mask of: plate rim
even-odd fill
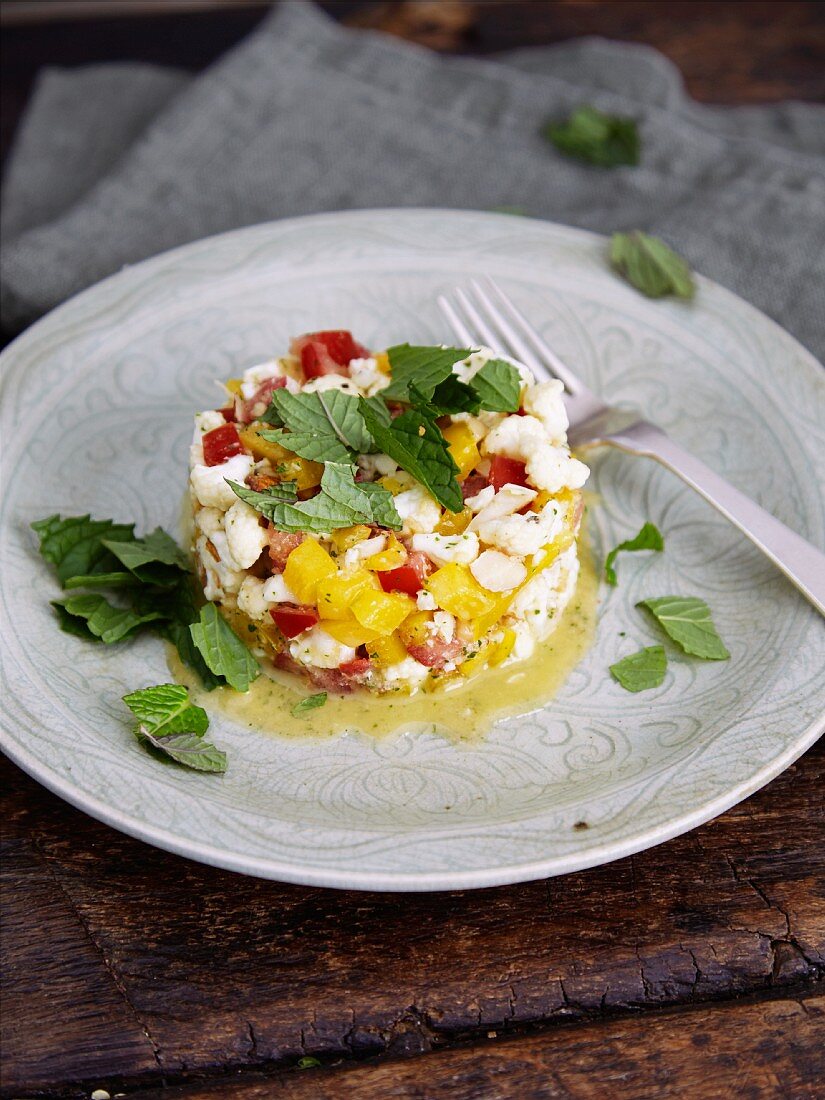
[[[312,886],[382,892],[424,892],[483,888],[553,877],[605,864],[655,846],[698,827],[746,799],[788,768],[825,733],[825,710],[776,757],[746,779],[670,821],[617,840],[605,841],[588,849],[524,863],[501,863],[481,869],[386,872],[311,866],[233,852],[221,847],[186,839],[165,828],[154,826],[82,790],[42,761],[7,730],[5,718],[0,725],[0,749],[27,774],[75,808],[129,836],[169,852],[214,867],[270,880]],[[0,354],[0,398],[10,385],[11,367],[21,345],[38,340],[42,332],[62,323],[63,316],[105,288],[128,280],[138,268],[170,261],[224,239],[258,235],[262,231],[300,226],[321,221],[358,221],[378,215],[409,218],[443,215],[459,220],[479,218],[511,221],[514,215],[493,211],[431,207],[383,207],[341,211],[330,211],[262,222],[201,237],[131,264],[82,290],[44,315],[13,339]],[[822,369],[815,355],[777,321],[729,289],[700,274],[697,278],[733,300],[740,311],[752,312],[794,344],[806,369]],[[541,226],[576,238],[607,243],[606,235],[536,217]]]

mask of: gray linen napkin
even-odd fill
[[[0,294],[4,327],[17,329],[74,293],[126,264],[204,235],[275,218],[333,209],[430,205],[483,209],[514,205],[535,216],[601,231],[641,228],[664,237],[694,265],[775,317],[822,358],[825,354],[825,109],[801,104],[732,109],[707,108],[690,101],[672,64],[648,48],[593,39],[517,52],[492,61],[440,56],[382,35],[344,29],[307,4],[290,0],[274,10],[254,33],[198,78],[135,64],[46,73],[37,87],[10,159],[3,204]],[[645,149],[640,167],[600,170],[564,157],[539,136],[541,123],[584,102],[639,119]]]

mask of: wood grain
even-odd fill
[[[43,975],[64,972],[78,991],[101,975],[101,958],[123,1000],[113,1027],[110,1009],[78,1021],[77,1040],[85,1051],[108,1042],[114,1073],[142,1075],[155,1057],[160,1071],[175,1078],[242,1068],[287,1066],[307,1054],[327,1059],[422,1053],[495,1032],[609,1018],[613,1013],[671,1007],[762,991],[807,990],[825,974],[825,854],[821,844],[825,783],[825,747],[821,743],[773,784],[718,820],[658,848],[601,868],[552,880],[484,891],[395,896],[308,889],[244,878],[158,852],[85,818],[5,763],[0,774],[9,790],[6,826],[12,846],[26,838],[39,854],[21,883],[6,892],[11,924],[24,930],[24,964],[38,997],[21,987],[9,989],[3,1006],[21,1035],[39,1031],[36,1057],[9,1060],[15,1087],[56,1087],[68,1081],[93,1083],[94,1074],[82,1075],[48,1002]],[[97,951],[81,958],[71,937],[62,939],[29,915],[33,888],[47,896],[57,885]],[[150,1039],[139,1058],[130,1014]],[[15,963],[18,949],[7,944],[6,953]]]
[[[737,1096],[744,1100],[778,1096],[802,1100],[817,1100],[825,1074],[825,996],[797,1000],[781,999],[749,1005],[732,1005],[597,1022],[576,1028],[564,1027],[538,1035],[403,1060],[392,1059],[353,1068],[311,1070],[267,1076],[252,1074],[175,1088],[138,1092],[132,1100],[268,1100],[373,1100],[384,1097],[436,1100],[545,1100],[602,1095],[607,1089],[613,1100],[631,1100],[643,1096],[666,1100],[708,1100]]]

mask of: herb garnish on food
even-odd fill
[[[548,122],[542,129],[543,136],[553,143],[561,152],[599,167],[613,167],[623,165],[635,165],[639,164],[640,142],[637,125],[634,119],[604,113],[589,105],[583,105],[574,110],[565,122]]]
[[[659,686],[663,682],[667,665],[665,650],[661,645],[654,645],[643,649],[611,665],[609,670],[614,679],[625,689],[633,693]]]
[[[231,687],[240,692],[247,692],[250,685],[260,674],[260,667],[246,646],[234,632],[213,603],[206,603],[200,610],[199,621],[190,625],[189,629],[193,642],[213,675],[224,678]]]
[[[337,390],[292,394],[284,389],[273,392],[270,408],[275,410],[285,430],[261,432],[262,438],[279,443],[290,451],[306,459],[319,462],[351,463],[356,455],[374,451],[374,444],[360,412],[359,397]],[[382,402],[369,398],[376,413],[389,423],[390,416]]]
[[[301,700],[292,707],[291,712],[293,716],[299,717],[308,712],[321,707],[325,705],[328,697],[328,693],[324,691],[310,695]]]
[[[617,577],[614,567],[614,563],[618,554],[623,551],[632,551],[647,550],[662,551],[664,547],[664,539],[657,527],[652,523],[646,522],[634,537],[619,544],[610,551],[606,557],[604,566],[605,580],[612,586],[617,586]]]
[[[636,288],[649,297],[658,298],[671,295],[684,299],[693,299],[696,287],[691,271],[686,262],[659,239],[639,231],[627,233],[614,233],[611,239],[609,251],[610,262],[614,269]]]
[[[166,758],[194,770],[217,773],[225,773],[227,765],[226,754],[211,743],[203,739],[209,724],[208,716],[202,708],[191,703],[186,688],[176,684],[161,684],[124,695],[123,700],[139,721],[134,732],[138,741]]]

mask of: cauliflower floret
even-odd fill
[[[208,600],[220,599],[238,592],[246,575],[231,558],[225,536],[222,531],[217,531],[208,536],[203,534],[197,538],[194,548],[203,567],[206,578],[204,593]],[[210,544],[218,555],[217,560],[210,548]]]
[[[267,617],[269,605],[264,594],[264,582],[253,576],[247,576],[241,585],[237,597],[238,609],[254,620],[261,620]]]
[[[479,524],[477,531],[482,542],[515,557],[524,557],[536,553],[540,548],[553,540],[561,526],[560,510],[556,502],[551,501],[539,512],[529,512],[523,515],[515,514],[493,519]]]
[[[413,535],[411,542],[413,550],[423,552],[436,566],[441,566],[451,563],[468,564],[476,559],[479,552],[479,543],[478,536],[470,532],[456,535],[444,535],[436,533]]]
[[[355,659],[356,653],[355,648],[344,645],[333,638],[321,627],[317,625],[291,643],[289,649],[291,656],[300,663],[318,668],[336,668]]]
[[[550,567],[539,572],[527,582],[517,595],[510,608],[510,614],[524,621],[532,633],[539,639],[547,633],[548,624],[555,616],[568,600],[576,581],[578,573],[578,564],[574,547],[562,554]]]
[[[350,361],[348,367],[350,376],[363,395],[369,397],[379,392],[388,386],[391,380],[389,376],[378,370],[377,363],[374,358],[357,358]]]
[[[543,423],[533,415],[521,416],[513,415],[507,417],[488,434],[482,445],[484,452],[490,454],[503,454],[525,463],[527,477],[536,487],[554,493],[566,488],[580,488],[586,481],[589,471],[585,465],[572,457],[566,447],[556,446],[549,442]]]
[[[224,522],[230,553],[241,568],[248,569],[255,563],[268,542],[267,532],[259,525],[260,516],[249,504],[237,498],[225,515]]]
[[[400,493],[394,497],[394,503],[399,516],[403,523],[402,534],[406,536],[417,533],[424,533],[432,531],[439,521],[441,516],[441,509],[434,499],[430,496],[422,486],[414,485],[413,487]]]
[[[241,387],[241,393],[244,399],[249,400],[253,397],[262,384],[271,378],[281,377],[284,373],[278,360],[272,359],[253,366],[244,371]]]
[[[357,464],[371,480],[379,477],[394,475],[398,469],[397,463],[386,455],[381,453],[376,454],[359,455],[357,459]]]
[[[192,487],[200,504],[206,507],[214,507],[225,511],[239,499],[227,483],[228,479],[242,484],[252,470],[253,460],[250,456],[244,454],[231,457],[221,465],[211,466],[196,464],[192,469],[190,476]]]
[[[205,507],[199,509],[195,515],[195,527],[210,538],[214,534],[223,532],[224,513],[217,508]]]
[[[527,568],[521,560],[495,550],[486,550],[470,566],[470,571],[478,582],[485,588],[494,592],[501,592],[510,591],[519,586],[527,577]]]
[[[522,400],[524,410],[539,420],[542,424],[547,435],[556,443],[564,443],[568,426],[568,417],[562,398],[564,387],[560,380],[555,379],[537,383],[525,388]]]
[[[222,426],[226,423],[222,414],[218,411],[209,410],[195,415],[195,424],[192,441],[190,447],[190,467],[195,465],[204,463],[204,457],[202,439],[203,435],[210,431]]]
[[[288,586],[285,581],[282,574],[274,574],[264,582],[263,595],[267,602],[272,604],[279,603],[289,603],[298,605],[300,601]]]

